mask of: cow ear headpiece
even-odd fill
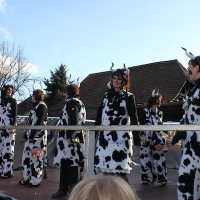
[[[187,55],[190,59],[194,60],[196,56],[195,56],[190,52],[186,51],[188,50],[182,47],[181,48],[185,51],[186,57]]]
[[[152,92],[151,96],[153,97],[158,96],[159,96],[159,88],[155,88]]]
[[[185,52],[185,54],[192,60],[190,60],[192,65],[195,66],[196,65],[200,66],[200,56],[195,56],[190,52],[186,51],[188,50],[186,49],[182,47],[181,47]]]
[[[118,69],[114,70],[113,67],[114,67],[114,63],[112,61],[112,64],[110,68],[110,70],[112,73],[113,74],[117,72],[117,71],[121,71],[122,72],[126,75],[128,75],[130,73],[129,69],[125,66],[125,62],[123,65],[123,69]]]
[[[44,91],[41,81],[39,83],[40,86],[38,88],[38,84],[36,84],[36,80],[34,80],[33,87],[33,91],[34,91],[38,89],[38,90],[42,90],[44,93]]]
[[[155,88],[152,92],[150,97],[149,98],[147,105],[148,108],[151,108],[154,104],[161,105],[161,104],[163,100],[162,96],[159,92],[159,88]]]
[[[76,84],[79,88],[80,86],[80,82],[78,77],[77,80]]]

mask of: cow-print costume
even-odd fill
[[[165,144],[165,140],[162,135],[163,134],[159,131],[143,131],[142,134],[142,140],[145,140],[145,143],[141,145],[140,151],[141,173],[141,178],[142,182],[147,183],[158,181],[156,182],[161,183],[166,183],[167,179],[166,174],[167,174],[165,158],[163,154],[163,151],[157,151],[155,146],[159,144],[163,145]],[[162,119],[163,115],[162,111],[158,110],[158,108],[156,112],[153,112],[151,108],[146,108],[142,111],[140,119],[140,125],[155,125],[162,124]]]
[[[132,169],[132,165],[133,143],[133,137],[134,137],[134,143],[139,145],[139,136],[137,132],[134,132],[134,136],[132,133],[132,131],[99,131],[96,146],[95,159],[94,164],[95,162],[95,170],[98,174],[99,171],[106,173],[123,174],[129,173]],[[98,125],[137,125],[138,123],[137,119],[135,103],[135,99],[133,94],[122,89],[118,92],[113,91],[115,90],[110,89],[104,96],[102,103],[97,112],[97,116],[95,124]]]
[[[22,169],[23,179],[20,184],[30,183],[32,185],[38,185],[41,183],[42,179],[44,165],[45,153],[47,146],[47,130],[42,129],[44,130],[29,130],[25,133],[25,137],[26,141],[25,141],[22,159]],[[28,125],[34,126],[39,125],[44,125],[44,127],[47,123],[47,108],[46,104],[42,101],[38,101],[40,102],[33,103],[33,106],[29,113],[29,118],[27,124]],[[40,150],[41,152],[40,156],[33,156],[31,152],[31,150]]]
[[[182,155],[180,166],[179,168],[178,187],[177,192],[178,190],[178,199],[181,200],[199,200],[200,198],[200,131],[185,131],[187,132],[178,133],[182,136],[179,138],[183,140]],[[187,98],[185,112],[181,121],[181,124],[195,124],[199,125],[200,123],[200,79],[195,80],[195,86],[190,91],[187,96]]]
[[[83,175],[84,164],[85,154],[84,156],[85,151],[85,147],[84,134],[82,130],[60,130],[57,138],[57,142],[54,160],[54,165],[60,165],[60,176],[59,191],[65,194],[70,191],[75,184],[81,179]],[[66,102],[60,117],[60,126],[75,125],[84,125],[86,120],[86,112],[85,107],[82,101],[80,100],[78,95],[74,95],[76,96],[71,96],[67,97]]]
[[[15,130],[11,130],[5,129],[4,130],[0,130],[0,177],[2,178],[6,178],[12,176],[13,172],[13,161],[14,155],[15,135]],[[11,97],[7,98],[0,97],[0,126],[16,125],[17,111],[17,103],[15,99]]]

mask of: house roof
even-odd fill
[[[187,79],[187,71],[178,60],[171,60],[167,61],[164,61],[152,63],[136,66],[129,67],[131,79],[131,85],[130,92],[133,92],[136,98],[136,104],[145,104],[147,101],[151,93],[154,88],[159,88],[159,91],[162,95],[164,99],[164,103],[168,103],[174,99],[180,91],[183,85]],[[110,79],[111,71],[106,71],[102,72],[90,74],[81,82],[80,88],[80,92],[81,98],[85,104],[86,108],[96,108],[101,102],[104,94],[107,90],[107,84]]]

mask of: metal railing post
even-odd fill
[[[88,131],[88,141],[86,143],[86,162],[87,162],[86,164],[87,168],[86,166],[86,171],[84,175],[84,178],[86,178],[90,177],[94,175],[94,160],[95,144],[95,131]]]

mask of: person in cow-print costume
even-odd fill
[[[141,137],[142,139],[140,150],[141,173],[141,181],[145,184],[152,183],[156,181],[157,182],[161,184],[166,184],[167,182],[167,172],[165,158],[163,152],[163,150],[165,146],[165,140],[163,136],[161,131],[142,131]],[[140,118],[140,125],[157,125],[162,124],[163,115],[162,111],[158,109],[162,102],[162,96],[159,94],[157,89],[154,89],[148,101],[147,106],[146,108],[142,110]]]
[[[1,130],[0,131],[0,178],[8,178],[12,176],[13,172],[13,163],[14,155],[15,135],[15,130],[5,129]],[[3,126],[7,126],[11,125],[15,126],[16,125],[17,113],[17,104],[16,100],[12,97],[13,91],[13,86],[11,85],[5,85],[2,90],[1,92],[0,105],[0,125]]]
[[[57,142],[54,160],[54,165],[60,165],[60,175],[59,188],[57,192],[52,195],[52,198],[65,198],[69,193],[75,184],[77,184],[81,179],[83,175],[84,163],[85,156],[84,155],[85,151],[85,147],[84,134],[82,130],[60,130],[57,138]],[[66,88],[65,95],[66,93],[66,101],[60,117],[60,126],[76,125],[77,126],[85,124],[86,118],[86,112],[85,107],[79,96],[79,83],[75,84],[69,84]]]
[[[172,140],[172,145],[179,141],[177,140],[182,140],[182,156],[179,169],[179,173],[178,177],[177,188],[178,200],[200,200],[200,131],[177,131],[177,132]],[[200,125],[200,56],[195,56],[189,52],[184,48],[183,48],[186,54],[190,59],[188,63],[188,69],[189,77],[190,81],[195,85],[188,93],[186,97],[185,103],[183,105],[184,113],[183,117],[180,122],[180,124],[189,124]]]
[[[41,130],[29,130],[25,133],[24,137],[26,141],[25,142],[23,151],[22,162],[22,169],[23,179],[19,181],[19,184],[22,185],[39,186],[42,180],[43,171],[44,163],[45,152],[47,148],[47,130],[43,129]],[[41,125],[46,126],[47,122],[48,109],[46,104],[44,102],[44,92],[38,89],[33,91],[32,100],[32,107],[30,110],[27,125],[34,126],[38,125],[37,126]]]
[[[138,132],[126,131],[117,131],[100,131],[97,135],[95,157],[94,161],[95,173],[101,173],[121,176],[124,180],[128,181],[127,175],[132,169],[133,140],[136,145],[140,145],[140,138]],[[96,120],[94,125],[117,125],[121,126],[126,125],[138,125],[136,106],[135,99],[133,93],[128,92],[130,83],[129,72],[128,68],[124,64],[124,68],[120,69],[114,70],[113,69],[114,64],[112,62],[111,70],[112,74],[111,79],[109,83],[109,90],[105,94],[102,102],[97,112]]]

